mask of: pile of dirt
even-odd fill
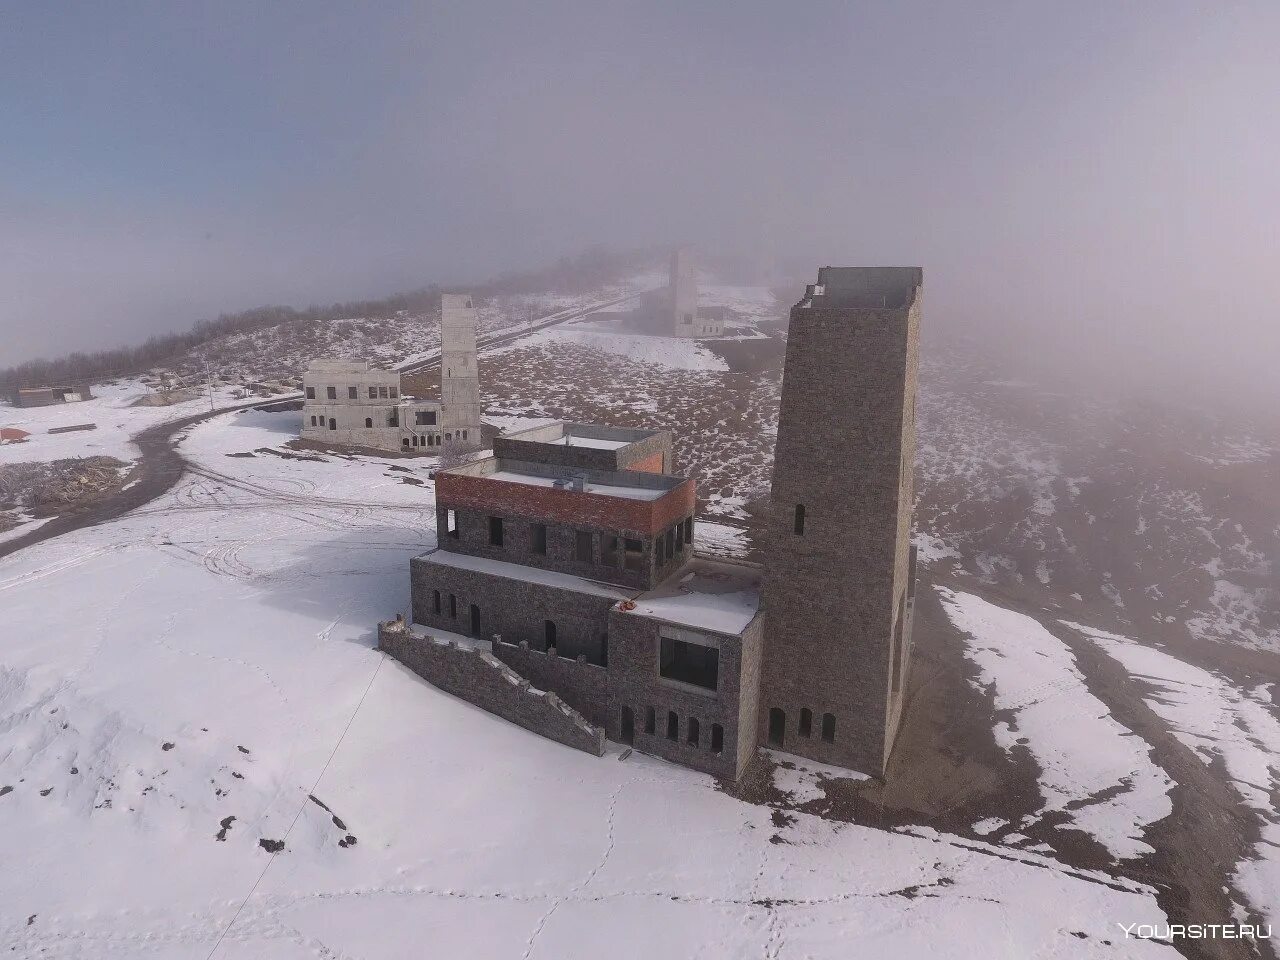
[[[135,400],[130,406],[137,407],[151,407],[168,406],[196,399],[201,395],[201,391],[194,388],[189,389],[161,390],[144,395]]]
[[[43,463],[19,463],[0,466],[0,510],[22,509],[36,516],[45,516],[57,513],[69,506],[93,502],[120,488],[126,464],[112,457],[95,456],[86,458],[72,458]]]

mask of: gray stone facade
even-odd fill
[[[462,646],[452,642],[412,633],[400,619],[379,624],[379,649],[440,689],[464,699],[496,715],[557,742],[600,756],[604,754],[605,732],[551,692],[537,689],[484,649]]]
[[[639,590],[650,588],[677,571],[692,555],[692,550],[684,547],[682,538],[680,549],[660,558],[655,547],[656,537],[583,522],[572,526],[527,518],[504,510],[498,505],[488,511],[454,510],[452,521],[456,537],[447,533],[441,537],[441,547],[451,552],[486,558],[613,583]],[[503,520],[503,542],[500,547],[490,544],[490,522],[495,516]],[[609,551],[610,537],[637,542],[641,548],[628,556],[624,543]],[[437,530],[448,530],[450,507],[437,506]],[[591,560],[581,560],[579,534],[591,537]],[[545,553],[534,548],[543,544],[545,536]],[[685,529],[694,528],[691,517]]]
[[[758,698],[764,619],[758,614],[739,636],[704,630],[692,631],[719,648],[719,682],[715,691],[661,677],[659,666],[659,648],[661,632],[672,629],[655,619],[629,615],[615,608],[609,617],[609,633],[612,647],[608,688],[609,707],[605,727],[610,739],[635,745],[637,750],[732,780],[738,778],[754,755],[756,746],[755,705]],[[631,710],[632,731],[629,739],[622,729],[624,710]],[[717,726],[719,743],[712,742]]]
[[[760,741],[820,761],[877,773],[885,768],[898,723],[909,655],[909,599],[912,595],[910,533],[912,514],[921,276],[919,268],[823,268],[804,299],[791,310],[772,490],[763,597],[766,635],[758,729]]]
[[[593,723],[603,726],[611,738],[635,748],[715,775],[736,779],[754,754],[756,744],[755,713],[758,700],[763,633],[763,616],[748,614],[745,629],[736,633],[687,626],[624,609],[627,603],[648,593],[554,573],[532,574],[517,565],[437,551],[411,560],[413,621],[427,630],[469,635],[479,643],[489,641],[492,654],[538,688],[552,691]],[[718,649],[718,683],[710,690],[662,677],[659,663],[662,636],[674,634]],[[736,566],[755,577],[755,568],[714,562],[716,567]],[[554,623],[554,646],[548,643],[547,621]],[[674,739],[669,733],[669,716],[675,715]],[[695,560],[691,570],[707,561]]]
[[[494,456],[436,472],[439,549],[411,561],[413,620],[431,630],[467,635],[460,644],[484,649],[489,674],[496,665],[559,697],[552,706],[636,749],[731,780],[740,777],[763,744],[819,761],[871,773],[885,770],[899,724],[910,661],[916,559],[911,544],[921,276],[920,268],[825,268],[791,312],[763,569],[696,556],[693,536],[694,484],[670,474],[670,435],[556,424],[497,441]],[[453,666],[458,647],[436,645],[414,667],[438,685],[541,732],[549,721],[555,738],[580,736],[536,709],[528,717],[490,689],[490,680]],[[474,697],[465,683],[481,684]]]
[[[536,651],[555,646],[559,655],[574,659],[583,655],[589,663],[604,664],[608,658],[608,610],[616,603],[635,592],[592,583],[565,576],[538,581],[522,575],[516,564],[486,562],[472,567],[460,565],[448,552],[436,551],[410,560],[413,622],[429,627],[490,640],[495,634],[513,645],[525,641]],[[473,605],[479,621],[473,624]],[[440,601],[439,611],[435,606],[438,592]]]
[[[608,673],[606,667],[589,662],[582,656],[575,659],[560,655],[558,650],[549,651],[535,649],[527,643],[514,644],[501,640],[493,640],[490,652],[537,688],[556,692],[562,699],[594,724],[604,728],[608,714]]]

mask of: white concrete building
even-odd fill
[[[669,298],[673,335],[679,337],[713,337],[723,335],[723,324],[721,320],[699,315],[696,267],[690,250],[681,248],[673,253],[670,261]]]
[[[475,333],[476,315],[470,296],[445,294],[442,299],[442,399],[436,402],[403,395],[399,371],[371,369],[367,361],[313,360],[303,376],[304,392],[302,439],[335,445],[408,453],[436,454],[444,451],[463,452],[482,446],[481,410]]]

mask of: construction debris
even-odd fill
[[[95,457],[62,459],[46,463],[19,463],[0,466],[0,510],[23,509],[37,516],[53,514],[70,505],[96,499],[119,487],[128,465],[112,457]]]

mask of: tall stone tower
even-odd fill
[[[691,252],[687,249],[677,249],[672,255],[670,263],[669,292],[673,335],[689,337],[695,336],[698,328],[698,294],[696,270]]]
[[[476,343],[476,312],[469,294],[442,294],[441,321],[441,427],[448,432],[467,430],[467,442],[479,445],[481,434],[481,411],[479,391],[479,378]]]
[[[815,760],[876,774],[886,767],[898,727],[910,654],[915,565],[911,543],[919,325],[922,273],[918,267],[884,268],[823,267],[803,298],[791,310],[772,487],[763,597],[766,621],[759,722],[759,741]]]

